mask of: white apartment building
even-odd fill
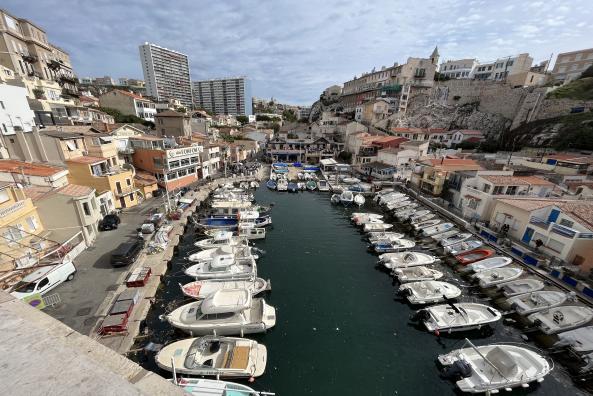
[[[451,60],[444,62],[440,65],[439,73],[443,76],[453,79],[473,79],[475,70],[479,63],[476,59],[461,59],[459,60]]]
[[[526,53],[516,55],[500,58],[494,61],[485,63],[480,63],[476,68],[474,74],[474,78],[480,80],[485,80],[504,81],[509,76],[520,73],[529,72],[534,59]]]
[[[249,79],[243,76],[236,77],[198,81],[192,83],[193,87],[194,101],[196,107],[218,114],[233,115],[253,115],[252,106],[251,85]]]
[[[192,96],[189,63],[188,58],[185,54],[147,42],[139,47],[141,66],[143,70],[146,89],[146,95],[151,96],[159,102],[166,101],[170,99],[179,99],[185,107],[191,108],[193,103]]]
[[[104,94],[99,97],[99,102],[102,107],[111,108],[115,109],[126,115],[134,115],[147,121],[154,122],[157,111],[155,103],[146,98],[128,91],[115,89]]]
[[[554,80],[566,82],[579,78],[583,71],[584,71],[589,67],[593,65],[593,48],[586,49],[558,54],[552,73]]]
[[[34,112],[30,109],[27,98],[27,90],[23,87],[11,85],[6,83],[0,83],[0,120],[1,134],[5,136],[10,135],[14,135],[16,131],[31,132],[32,128],[35,124],[34,119]]]
[[[301,106],[296,110],[296,114],[297,120],[308,119],[310,115],[311,111],[311,107],[309,106]]]

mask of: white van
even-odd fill
[[[11,295],[15,296],[17,298],[22,299],[28,296],[38,293],[42,295],[46,293],[65,281],[69,281],[73,279],[76,272],[76,268],[72,262],[68,261],[60,264],[42,267],[25,277],[16,285],[12,289]]]

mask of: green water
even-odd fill
[[[275,203],[272,214],[274,224],[265,241],[257,241],[255,245],[267,252],[258,262],[258,276],[272,280],[272,291],[265,299],[277,309],[277,326],[268,333],[250,337],[268,346],[267,372],[252,385],[256,389],[276,392],[278,396],[295,395],[414,395],[455,394],[454,384],[440,378],[435,361],[436,356],[462,344],[460,339],[438,338],[407,323],[412,310],[408,305],[396,299],[396,286],[389,275],[375,268],[377,258],[366,251],[367,244],[349,220],[351,210],[331,205],[327,194],[305,192],[297,194],[279,193],[260,188],[255,195],[259,203]],[[185,262],[179,258],[168,275],[158,301],[147,320],[148,327],[154,331],[151,341],[165,342],[181,335],[172,331],[168,325],[158,322],[157,316],[178,306],[183,300],[176,284],[191,281],[180,273]],[[556,372],[547,377],[542,385],[532,387],[527,392],[520,390],[511,394],[570,395],[578,392],[562,374]],[[519,333],[513,328],[499,325],[492,336],[474,340],[478,344],[499,341],[519,341]],[[180,247],[181,257],[190,249],[190,237]],[[156,369],[148,358],[143,364],[150,369]],[[449,278],[455,276],[447,270]]]

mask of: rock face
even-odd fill
[[[338,99],[334,100],[319,100],[313,103],[309,117],[309,123],[317,121],[321,116],[324,111],[329,111],[334,112],[342,110],[342,106]]]

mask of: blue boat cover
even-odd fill
[[[273,163],[272,166],[277,167],[288,167],[288,164],[282,163]]]
[[[299,162],[294,162],[293,165],[295,167],[302,167],[302,164]]]

